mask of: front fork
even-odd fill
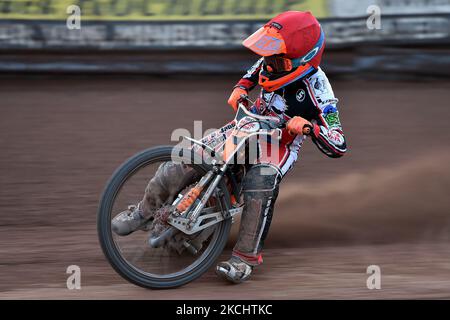
[[[210,179],[215,176],[212,182],[208,187],[200,201],[189,216],[189,222],[190,220],[189,227],[191,227],[195,223],[199,215],[208,201],[211,196],[214,192],[222,179],[227,169],[227,164],[224,164],[220,169],[215,165],[213,165],[212,174]],[[217,200],[220,202],[220,199]]]
[[[223,200],[223,192],[218,186],[224,176],[228,166],[226,164],[220,167],[213,165],[213,169],[204,176],[205,180],[210,183],[200,200],[196,199],[194,201],[185,211],[181,212],[176,210],[168,219],[167,222],[172,226],[186,234],[193,234],[199,231],[207,228],[219,222],[234,216],[235,215],[241,213],[243,207],[232,208],[228,202]],[[212,208],[204,209],[205,205],[213,194],[216,193],[220,212],[213,212]],[[175,204],[178,208],[178,204],[186,198],[184,196]],[[190,190],[192,190],[199,187],[200,182]],[[205,181],[203,181],[201,185],[205,186]]]
[[[160,247],[164,242],[178,232],[181,231],[186,234],[192,234],[204,229],[224,219],[214,219],[213,223],[210,222],[202,225],[199,229],[196,223],[202,224],[202,221],[198,221],[199,216],[207,202],[217,187],[223,177],[226,168],[225,164],[225,170],[220,170],[215,164],[211,170],[193,187],[183,196],[181,196],[175,201],[173,205],[176,206],[174,212],[168,217],[167,222],[170,226],[158,237],[149,239],[150,246],[154,248]],[[208,212],[201,217],[205,219],[209,219],[214,218],[215,213],[210,213]],[[197,200],[198,197],[211,180],[212,180],[201,200]],[[221,197],[217,196],[221,210],[221,212],[225,212],[222,204]],[[227,204],[225,210],[229,209]]]

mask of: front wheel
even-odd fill
[[[232,223],[231,219],[226,219],[196,234],[188,236],[180,232],[174,234],[169,241],[170,245],[154,248],[149,245],[150,230],[169,226],[152,217],[144,230],[138,230],[127,236],[118,236],[112,231],[111,220],[128,205],[137,203],[141,199],[147,183],[155,174],[159,167],[163,164],[171,161],[173,147],[169,146],[148,149],[132,157],[119,167],[108,182],[101,199],[98,211],[97,224],[99,239],[103,252],[114,269],[127,280],[142,287],[155,289],[160,288],[173,288],[189,283],[202,275],[213,265],[225,247]],[[211,211],[220,211],[219,199],[212,198],[204,209]],[[189,164],[197,173],[199,178],[208,171],[207,165]],[[230,196],[223,180],[219,186],[224,200],[230,203]],[[197,251],[187,250],[187,243],[196,243]],[[181,190],[189,186],[179,186]],[[169,204],[164,203],[161,210]],[[158,227],[153,225],[159,223]]]

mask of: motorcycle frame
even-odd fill
[[[211,172],[213,173],[208,181],[209,185],[201,198],[200,202],[191,208],[188,208],[182,216],[172,218],[168,220],[169,224],[187,234],[192,234],[197,232],[221,221],[232,217],[242,212],[242,208],[230,208],[229,204],[224,201],[221,205],[222,197],[218,197],[220,200],[221,212],[208,214],[201,216],[200,215],[206,204],[214,192],[217,191],[217,187],[227,172],[234,157],[242,148],[250,138],[258,136],[272,136],[276,133],[278,133],[276,137],[279,141],[281,137],[281,128],[275,128],[271,130],[263,129],[247,134],[237,145],[232,152],[227,158],[223,164],[218,164],[217,154],[214,150],[206,145],[202,142],[185,136],[183,138],[209,151],[210,154],[213,159],[211,162],[213,168],[207,174]],[[248,116],[262,122],[280,120],[279,118],[266,116],[261,116],[250,113],[241,103],[238,110],[245,113]],[[201,221],[212,218],[216,218],[215,220],[200,226]],[[203,217],[200,222],[199,219],[200,217]],[[239,111],[238,112],[236,118],[238,117]],[[226,212],[224,215],[222,212]]]

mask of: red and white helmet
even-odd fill
[[[319,66],[325,45],[325,39],[324,34],[318,21],[310,12],[292,11],[287,11],[276,16],[262,27],[243,41],[243,45],[259,55],[264,57],[264,66],[261,71],[259,80],[259,84],[268,91],[274,91],[300,78]]]

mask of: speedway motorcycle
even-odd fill
[[[261,150],[256,151],[255,159],[249,159],[249,145],[260,145],[261,141],[270,146],[277,144],[281,137],[286,121],[283,111],[286,107],[284,99],[275,94],[268,103],[255,105],[248,109],[241,102],[233,120],[221,128],[200,140],[184,137],[184,142],[176,146],[157,146],[138,153],[127,160],[115,171],[107,184],[100,201],[97,220],[98,235],[103,252],[114,269],[123,277],[134,284],[152,289],[177,287],[189,283],[202,275],[214,264],[221,254],[226,244],[234,218],[241,213],[245,204],[240,196],[241,182],[246,173],[248,163],[257,160]],[[156,175],[161,164],[171,161],[186,166],[196,171],[196,181],[178,187],[178,196],[158,205],[152,212],[145,226],[125,237],[118,236],[112,231],[111,222],[115,215],[131,203],[136,203],[141,196],[149,180]],[[304,134],[309,134],[310,128],[304,128]],[[249,102],[248,96],[241,96]],[[259,112],[267,109],[271,112]]]

